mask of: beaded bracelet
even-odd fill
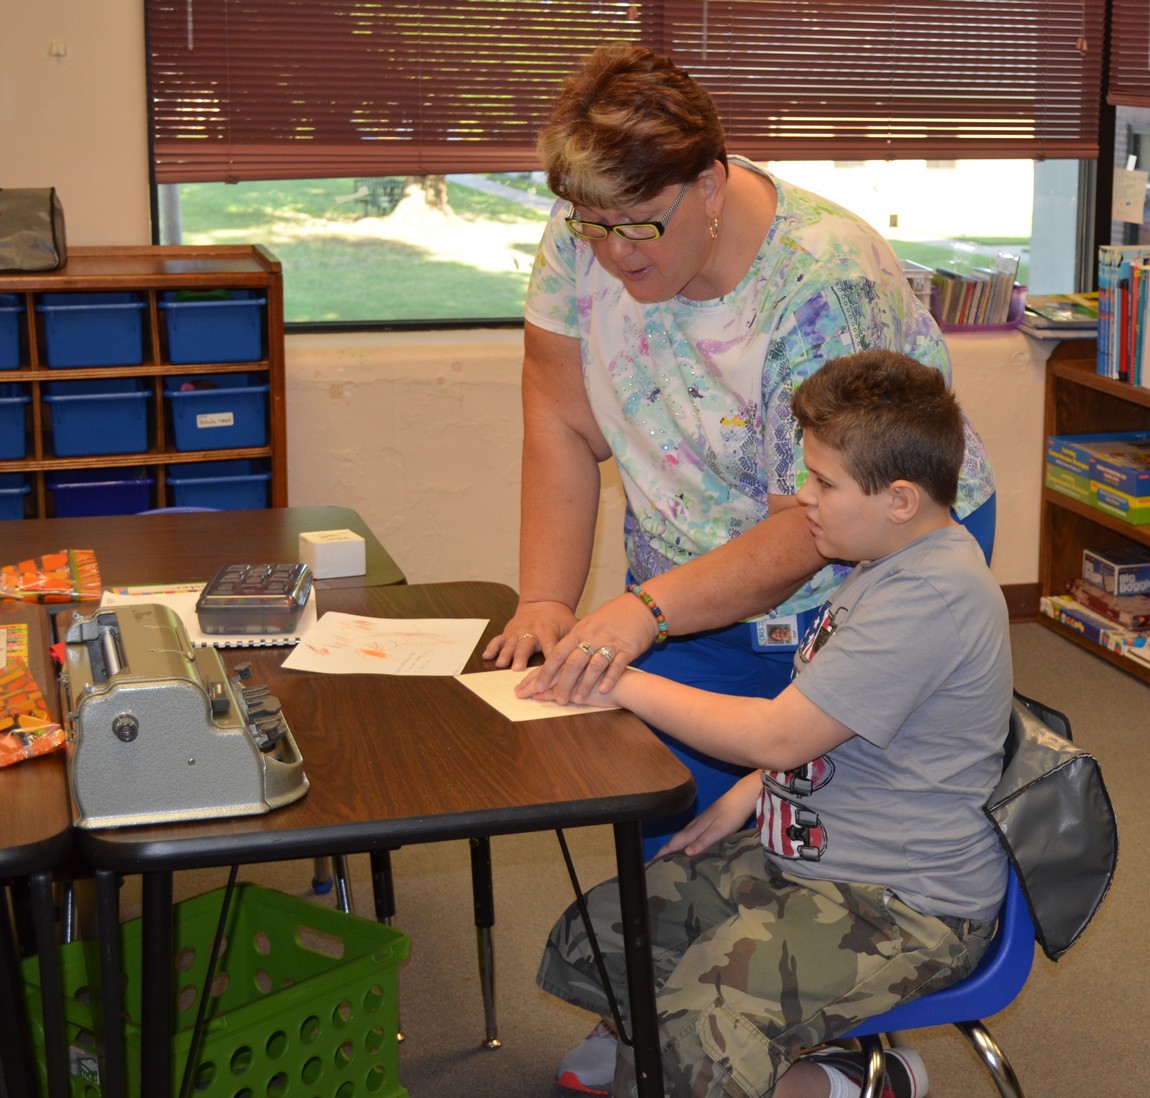
[[[656,642],[661,644],[668,638],[668,625],[665,615],[650,595],[638,584],[632,584],[627,590],[637,597],[644,603],[654,616],[656,620],[658,631]]]

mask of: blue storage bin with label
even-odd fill
[[[0,520],[16,520],[24,518],[25,504],[25,498],[31,493],[31,487],[25,475],[18,473],[0,474]]]
[[[235,509],[262,509],[268,507],[271,473],[266,461],[251,459],[234,459],[212,462],[192,462],[168,466],[167,480],[173,505],[188,507],[204,507],[222,510]]]
[[[24,310],[23,299],[16,294],[0,294],[0,370],[17,369],[20,364],[20,326],[23,319]]]
[[[181,376],[165,379],[165,396],[170,404],[175,448],[183,452],[205,450],[257,447],[266,445],[268,437],[268,395],[271,386],[264,380],[258,384],[246,373]]]
[[[54,499],[56,517],[66,517],[123,514],[136,514],[149,508],[154,478],[147,467],[110,467],[101,469],[65,470],[49,476],[45,483]]]
[[[263,309],[267,299],[250,290],[184,290],[161,294],[158,304],[164,315],[169,362],[177,365],[201,363],[251,362],[263,359]]]
[[[46,383],[44,401],[49,408],[52,427],[52,449],[60,457],[142,453],[148,450],[147,403],[152,395],[140,378],[118,378],[106,380],[97,379]]]
[[[43,318],[47,365],[54,368],[116,365],[125,366],[138,365],[143,362],[143,312],[146,304],[137,292],[107,292],[44,293],[35,308]]]
[[[27,386],[13,383],[2,383],[0,387],[0,460],[23,459],[27,452],[26,408],[32,399]]]

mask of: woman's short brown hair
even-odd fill
[[[552,192],[574,204],[618,210],[646,201],[671,184],[693,181],[716,160],[727,166],[723,128],[709,94],[685,71],[647,48],[626,43],[611,43],[597,48],[565,82],[539,138],[538,147]]]

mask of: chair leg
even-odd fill
[[[346,858],[343,854],[331,857],[331,862],[336,892],[336,908],[344,914],[352,914],[354,907],[351,890],[351,883]]]
[[[858,1038],[865,1060],[866,1070],[859,1098],[881,1098],[885,1071],[885,1053],[880,1036],[870,1035]]]
[[[370,863],[374,902],[377,921],[385,925],[392,926],[396,910],[390,848],[370,852]],[[405,1040],[400,1017],[397,1008],[397,1041],[401,1043]]]
[[[955,1023],[978,1054],[994,1079],[1001,1098],[1024,1098],[1023,1091],[1011,1065],[999,1046],[986,1028],[978,1021],[964,1023]]]

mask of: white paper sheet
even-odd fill
[[[335,674],[458,675],[477,645],[488,623],[487,619],[387,619],[357,616],[333,611],[322,615],[284,662],[283,668]]]
[[[532,699],[521,699],[515,696],[514,688],[527,675],[525,671],[502,670],[456,675],[457,680],[509,719],[516,722],[544,719],[561,716],[585,714],[595,711],[592,707],[580,705],[560,705],[554,702],[543,702]],[[613,706],[597,708],[618,708]]]

